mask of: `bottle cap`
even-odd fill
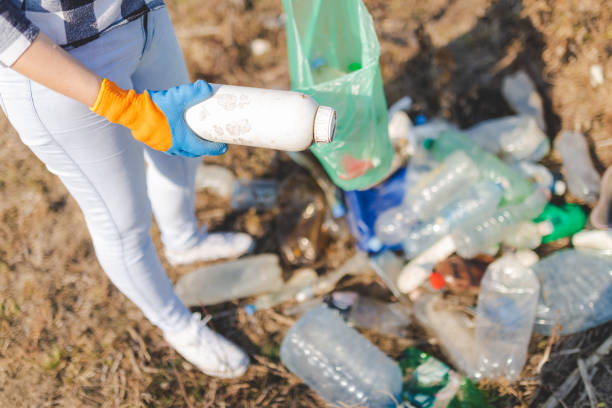
[[[316,112],[314,120],[314,142],[324,144],[331,143],[334,139],[336,127],[336,110],[327,106],[319,106]]]
[[[437,290],[441,290],[446,284],[444,278],[441,273],[436,272],[432,272],[430,276],[429,277],[429,281],[433,289]]]

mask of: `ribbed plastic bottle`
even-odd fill
[[[242,258],[238,260],[203,267],[181,277],[174,288],[178,296],[187,306],[209,305],[231,300],[279,290],[283,284],[278,256],[274,254],[261,254]]]
[[[547,202],[545,194],[542,190],[536,188],[522,203],[499,208],[494,214],[485,218],[471,222],[462,224],[453,231],[451,235],[455,245],[457,253],[461,256],[467,258],[471,258],[492,245],[499,243],[503,238],[506,231],[513,226],[523,221],[530,220],[538,216],[544,208]]]
[[[401,206],[393,208],[381,214],[378,218],[375,225],[376,236],[384,243],[389,244],[399,243],[405,238],[404,233],[415,221],[428,219],[434,215],[450,202],[466,187],[478,179],[479,175],[478,169],[472,160],[462,151],[457,151],[446,158],[443,163],[432,171],[418,184],[408,191]]]
[[[313,98],[298,92],[278,90],[271,90],[238,86],[212,84],[213,96],[187,109],[184,114],[187,125],[200,137],[210,141],[289,151],[300,151],[308,149],[313,143],[327,144],[333,141],[336,125],[336,113],[333,108],[318,105]]]
[[[535,331],[549,335],[557,322],[561,326],[561,334],[570,334],[589,329],[612,320],[612,257],[575,249],[563,249],[555,252],[534,265],[533,269],[541,283],[541,293],[536,316]]]
[[[499,377],[504,377],[511,381],[515,380],[520,374],[525,363],[536,311],[540,286],[533,270],[525,266],[514,255],[509,254],[489,265],[481,282],[481,289],[479,294],[475,320],[476,346],[476,372],[475,377],[479,379],[484,378],[495,379]]]
[[[516,172],[508,165],[492,154],[484,151],[474,142],[461,133],[450,131],[446,131],[441,133],[437,139],[426,141],[425,146],[431,150],[436,160],[441,161],[457,150],[462,150],[476,163],[481,174],[481,178],[488,179],[503,187],[504,191],[504,204],[518,203],[532,192],[531,183]]]
[[[594,168],[589,152],[587,143],[583,135],[577,132],[563,131],[554,139],[554,146],[559,152],[562,158],[566,181],[571,194],[589,203],[593,203],[597,200],[600,190],[600,176]]]
[[[407,258],[412,258],[432,245],[457,226],[476,218],[481,218],[494,212],[502,198],[502,189],[494,183],[488,180],[483,180],[474,184],[461,193],[437,215],[425,222],[415,224],[405,231],[405,238],[402,245]]]
[[[324,307],[319,307],[308,312],[292,326],[283,340],[280,349],[281,360],[284,365],[329,403],[341,406],[362,406],[376,408],[395,407],[401,401],[402,377],[399,366],[354,329],[348,327],[337,312]]]

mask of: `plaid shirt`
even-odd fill
[[[12,65],[36,37],[39,31],[43,32],[58,44],[67,49],[84,44],[100,36],[103,32],[133,20],[154,9],[165,6],[163,0],[0,0],[0,62],[6,66]]]

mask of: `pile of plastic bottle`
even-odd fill
[[[521,72],[505,79],[502,92],[517,115],[485,121],[463,131],[444,119],[425,120],[420,116],[415,126],[406,112],[411,102],[406,97],[389,109],[389,133],[396,152],[393,172],[384,182],[368,190],[347,192],[343,196],[310,156],[291,152],[292,159],[312,175],[330,212],[328,222],[341,230],[345,216],[360,250],[337,270],[320,275],[310,268],[299,269],[284,283],[277,254],[259,255],[204,268],[183,277],[177,284],[178,295],[189,305],[200,305],[238,298],[258,296],[243,309],[248,314],[280,305],[287,316],[301,316],[287,334],[280,348],[281,362],[329,403],[375,407],[394,407],[403,400],[415,407],[456,406],[467,388],[476,399],[477,380],[503,378],[513,381],[519,378],[527,359],[528,346],[534,330],[543,335],[577,333],[612,320],[612,169],[608,169],[602,179],[593,167],[584,135],[561,130],[552,146],[560,155],[563,173],[553,172],[539,162],[550,154],[551,144],[547,136],[540,98],[528,76]],[[274,207],[278,188],[273,180],[240,181],[211,166],[201,178],[217,185],[201,185],[231,198],[233,209]],[[416,349],[408,349],[400,366],[359,333],[358,328],[393,336],[405,336],[411,324],[418,324],[435,337],[452,368]],[[346,275],[364,275],[374,272],[398,301],[390,303],[351,292],[332,292]],[[471,315],[447,303],[445,293],[472,297]],[[559,249],[540,259],[534,250],[552,242]],[[568,194],[582,205],[564,201]],[[306,235],[295,242],[310,242]],[[296,252],[300,243],[285,252]]]

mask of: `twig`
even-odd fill
[[[578,365],[578,369],[583,382],[585,387],[585,390],[590,402],[591,408],[596,408],[597,404],[594,389],[588,374],[585,362],[583,359],[579,358],[577,361]]]
[[[172,368],[178,384],[179,385],[179,389],[183,397],[188,408],[194,408],[186,392],[182,379],[181,379],[179,374],[175,367],[173,366]]]
[[[537,374],[541,374],[540,373],[543,367],[548,361],[549,360],[551,351],[554,344],[558,339],[557,325],[553,326],[551,335],[549,339],[544,353],[540,361],[537,366],[536,371]]]
[[[577,367],[566,379],[556,392],[555,391],[544,404],[544,408],[554,408],[560,403],[564,405],[561,400],[565,398],[578,382],[580,375]],[[602,358],[609,353],[612,348],[612,336],[611,336],[599,346],[597,350],[586,359],[585,364],[587,369],[599,363]]]

